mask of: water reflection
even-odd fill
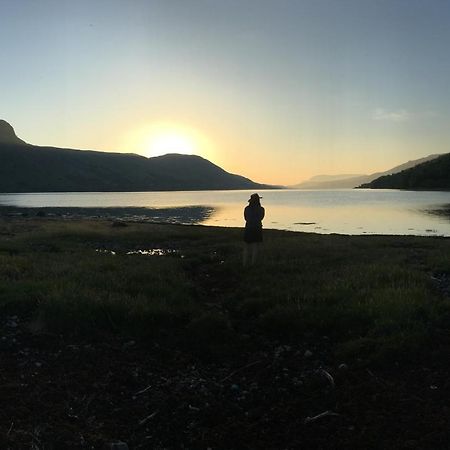
[[[148,249],[142,250],[143,249],[135,250],[134,250],[126,252],[126,255],[131,255],[152,256],[161,256],[174,255],[178,253],[178,250],[173,249],[153,248],[152,249]]]
[[[147,249],[125,250],[121,251],[126,255],[152,256],[178,256],[183,259],[185,256],[180,254],[178,250],[174,249],[162,248],[151,248]],[[113,250],[105,248],[99,248],[94,251],[101,254],[116,256],[118,254],[118,250]]]
[[[95,250],[97,253],[110,255],[115,256],[117,254],[116,251],[105,249],[97,249]]]
[[[427,209],[424,211],[429,214],[438,216],[442,218],[450,220],[450,204],[446,204],[444,205],[443,205],[438,208],[431,209]]]
[[[433,216],[426,213],[422,206],[414,207],[410,205],[386,204],[370,204],[366,205],[338,204],[326,208],[321,205],[309,205],[303,204],[295,207],[288,205],[272,205],[265,203],[266,217],[264,223],[264,228],[271,228],[327,234],[331,233],[350,234],[356,234],[439,235],[450,236],[450,215],[446,216],[442,214]],[[205,221],[203,225],[220,225],[241,227],[243,223],[242,214],[242,205],[228,205],[223,207]]]

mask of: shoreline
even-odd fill
[[[29,207],[7,206],[0,206],[0,217],[11,218],[48,218],[68,220],[76,219],[77,220],[106,220],[155,223],[180,224],[190,225],[199,224],[210,216],[214,212],[214,208],[207,206],[197,206],[175,207],[160,208],[142,207]]]
[[[242,229],[242,226],[233,226],[206,224],[202,224],[215,213],[216,208],[209,206],[151,207],[24,207],[4,205],[0,205],[0,218],[8,219],[40,219],[44,218],[56,220],[106,220],[116,222],[165,224],[194,225],[200,225],[204,227],[231,228]],[[273,228],[264,225],[264,230],[283,231],[297,233],[308,233],[320,235],[365,236],[406,236],[429,237],[450,237],[450,235],[433,234],[437,232],[432,228],[424,230],[417,234],[406,232],[402,234],[388,233],[381,233],[361,231],[357,233],[331,232],[322,232],[310,229],[307,227],[317,225],[316,222],[297,222],[293,225],[304,225],[305,229],[297,230]],[[450,219],[450,204],[440,208],[423,210],[428,214]]]

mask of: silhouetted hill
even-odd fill
[[[379,172],[368,175],[319,175],[303,182],[290,187],[298,189],[331,189],[354,188],[363,184],[366,184],[382,176],[400,172],[401,171],[410,168],[427,161],[437,158],[440,155],[434,154],[416,160],[412,160],[383,172]]]
[[[205,159],[198,156],[171,154],[154,158],[146,158],[140,155],[34,146],[27,144],[16,136],[12,127],[6,121],[0,121],[0,192],[25,192],[122,191],[187,190],[242,189],[264,189],[276,187],[256,183],[242,176],[231,174]]]
[[[450,153],[439,156],[436,158],[418,165],[412,168],[391,175],[383,176],[360,186],[361,188],[384,189],[389,188],[393,189],[430,190],[450,190]]]
[[[0,119],[0,145],[3,144],[13,144],[26,145],[26,143],[17,137],[13,127],[7,122],[3,120]]]

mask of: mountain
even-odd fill
[[[3,120],[0,119],[0,145],[3,144],[8,144],[27,145],[26,143],[17,137],[13,127],[7,122]]]
[[[346,174],[342,174],[340,175],[317,175],[309,179],[297,184],[289,187],[296,189],[330,189],[344,187],[353,187],[354,179],[365,179],[368,175]]]
[[[450,190],[450,153],[448,153],[397,173],[380,177],[369,183],[364,184],[359,187],[363,188],[384,189],[388,188],[395,189],[428,190]]]
[[[218,166],[199,156],[171,154],[152,158],[148,158],[134,154],[128,154],[34,146],[26,143],[17,137],[12,126],[3,120],[0,123],[0,192],[37,192],[144,191],[167,190],[206,190],[249,189],[259,190],[277,187],[256,183],[247,178],[227,172]]]
[[[360,176],[364,176],[361,174],[340,174],[336,175],[317,175],[312,177],[308,180],[306,181],[313,182],[327,182],[340,180],[357,177]]]
[[[333,189],[354,188],[370,182],[382,176],[397,173],[401,171],[415,166],[424,162],[432,160],[438,157],[440,155],[434,154],[416,160],[412,160],[383,172],[379,172],[368,175],[319,175],[311,178],[303,182],[289,187],[297,189]]]

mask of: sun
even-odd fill
[[[150,137],[147,146],[147,153],[149,157],[161,156],[170,153],[174,153],[188,155],[196,153],[196,145],[191,137],[177,130],[168,130],[154,135]]]
[[[168,124],[158,124],[149,128],[145,133],[144,142],[145,154],[149,157],[154,157],[172,153],[182,154],[186,155],[197,154],[199,151],[199,142],[197,136],[189,129],[185,127]]]
[[[135,127],[124,134],[123,138],[124,146],[130,151],[148,157],[156,157],[171,153],[187,155],[196,155],[208,159],[216,159],[216,146],[206,134],[198,129],[188,125],[167,121],[160,121]]]

